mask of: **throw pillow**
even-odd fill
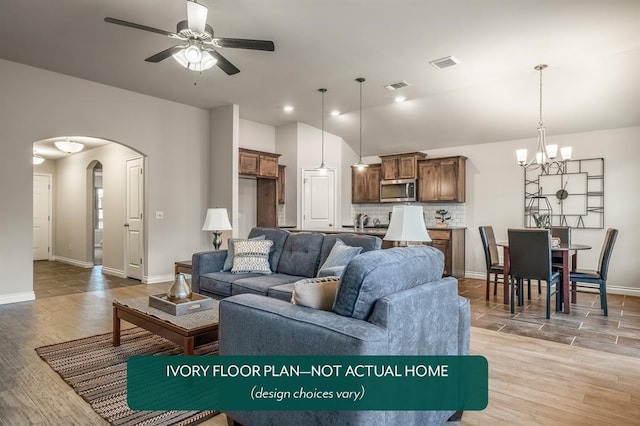
[[[294,283],[294,289],[292,294],[291,303],[316,309],[331,311],[334,303],[340,278],[338,277],[325,277],[321,278],[311,278],[298,281]]]
[[[242,240],[237,238],[229,238],[228,241],[227,257],[225,259],[223,267],[221,272],[226,272],[231,271],[233,264],[234,251],[233,244],[236,241]],[[251,240],[264,240],[266,235],[261,235],[248,239]]]
[[[358,255],[362,251],[362,247],[354,247],[346,245],[342,240],[338,238],[335,243],[331,251],[323,264],[319,269],[317,275],[319,277],[324,275],[323,270],[342,266],[343,267],[347,265],[351,259]]]
[[[242,273],[258,273],[267,275],[271,273],[269,262],[269,251],[274,241],[268,240],[240,240],[234,242],[234,251],[233,264],[231,272],[235,274]]]

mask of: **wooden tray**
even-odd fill
[[[149,295],[149,305],[150,306],[176,316],[211,309],[213,305],[213,299],[209,297],[195,293],[192,293],[191,297],[183,301],[175,302],[169,300],[166,294]]]

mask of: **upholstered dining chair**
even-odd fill
[[[609,263],[611,255],[618,233],[618,229],[608,228],[601,251],[598,270],[588,270],[580,269],[570,272],[571,289],[572,293],[581,292],[588,292],[592,293],[594,288],[598,290],[600,295],[601,309],[603,309],[604,316],[608,316],[606,285]]]
[[[494,295],[497,295],[498,276],[502,275],[504,280],[504,265],[499,262],[499,257],[494,232],[492,226],[480,226],[479,229],[481,239],[484,251],[486,264],[486,300],[489,300],[491,283],[491,274],[494,274]]]
[[[561,288],[560,273],[552,271],[550,238],[552,238],[548,229],[508,229],[510,263],[511,289],[511,313],[514,313],[514,296],[517,291],[519,307],[523,304],[523,283],[524,279],[546,280],[546,318],[550,320],[550,310],[551,296],[555,295],[556,305],[556,310],[561,310]]]

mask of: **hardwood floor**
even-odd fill
[[[634,321],[640,320],[640,304],[636,298],[621,297],[610,302],[610,319],[599,317],[584,295],[579,295],[579,305],[570,316],[554,315],[549,322],[544,321],[544,302],[534,300],[512,319],[506,305],[484,300],[484,280],[460,280],[460,292],[471,298],[472,310],[471,353],[486,356],[489,362],[489,405],[484,411],[465,412],[460,425],[568,425],[637,424],[640,417],[640,348],[637,344],[640,329]],[[147,285],[135,281],[123,286],[116,285],[93,289],[89,286],[67,286],[74,291],[63,295],[46,295],[34,301],[0,306],[0,425],[101,425],[106,423],[49,368],[35,353],[35,347],[111,331],[111,303],[113,298],[134,297],[166,291],[170,283]],[[594,348],[577,347],[578,337],[599,342]],[[222,414],[208,421],[206,425],[226,425],[226,418]],[[566,338],[567,329],[576,335],[570,339]],[[534,333],[541,326],[545,333]],[[576,327],[577,321],[587,325]],[[47,287],[44,279],[39,285]]]

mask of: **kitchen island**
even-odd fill
[[[460,278],[464,277],[465,269],[465,233],[466,227],[462,227],[452,226],[443,228],[432,226],[427,226],[427,230],[433,242],[427,244],[437,248],[443,252],[445,256],[444,276],[448,275]],[[327,234],[348,233],[362,234],[376,236],[383,239],[387,231],[385,227],[365,227],[361,229],[355,229],[352,227],[341,227],[329,229],[314,229],[286,228],[291,232],[318,232]],[[394,247],[399,244],[394,241],[387,241],[383,240],[382,249]]]

